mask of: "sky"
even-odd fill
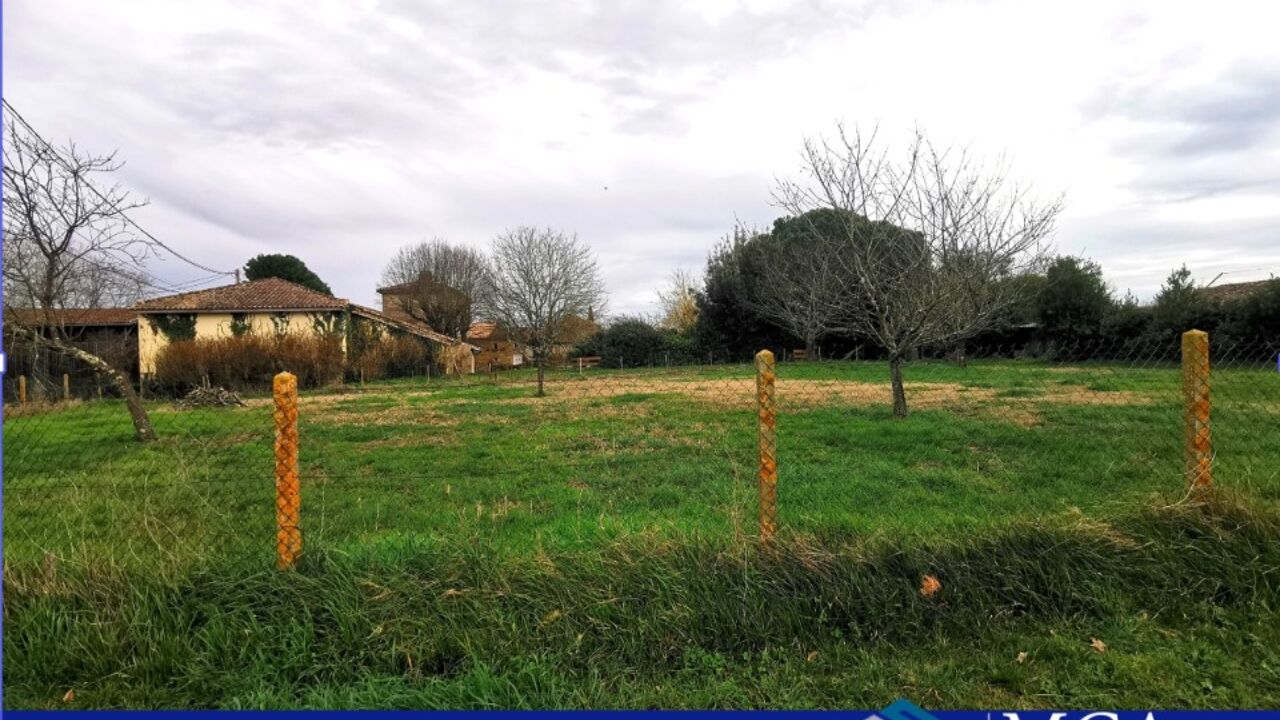
[[[260,252],[295,253],[346,299],[373,305],[382,268],[398,247],[437,237],[483,249],[503,229],[525,224],[573,232],[596,251],[614,314],[654,312],[657,290],[677,267],[700,274],[710,248],[736,224],[764,227],[781,214],[771,194],[779,179],[798,176],[801,142],[831,133],[836,122],[893,133],[919,127],[938,143],[964,145],[979,156],[1005,157],[1013,176],[1066,206],[1051,240],[1058,251],[1099,261],[1113,290],[1150,300],[1170,271],[1185,262],[1198,282],[1241,282],[1280,273],[1280,4],[1256,2],[683,2],[679,1],[520,3],[390,0],[280,2],[5,0],[3,95],[46,138],[97,153],[116,151],[125,164],[114,179],[148,205],[131,215],[152,234],[204,265],[229,271]],[[150,271],[168,285],[200,280],[209,274],[164,255],[150,261]]]

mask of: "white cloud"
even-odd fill
[[[1184,262],[1204,281],[1230,267],[1238,280],[1280,272],[1276,238],[1280,225],[1279,58],[1271,36],[1280,12],[1261,4],[1151,3],[1127,6],[998,2],[930,3],[718,2],[710,5],[669,2],[538,4],[331,2],[283,4],[21,1],[6,3],[6,97],[48,136],[98,151],[116,148],[128,163],[118,179],[154,202],[135,216],[157,235],[207,264],[233,268],[255,253],[279,250],[300,255],[343,296],[371,303],[383,261],[400,245],[437,235],[481,247],[504,227],[534,222],[576,231],[600,254],[617,312],[648,311],[655,287],[677,266],[699,268],[712,244],[738,219],[763,226],[777,213],[768,202],[773,178],[794,172],[801,138],[827,130],[836,118],[898,130],[919,124],[937,138],[970,144],[981,153],[1008,153],[1017,174],[1068,200],[1057,238],[1060,249],[1097,257],[1115,285],[1149,296],[1171,268]],[[175,282],[201,274],[166,261],[154,271]]]

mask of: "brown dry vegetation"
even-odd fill
[[[1101,391],[1079,386],[1045,385],[1026,397],[1002,397],[997,389],[967,386],[954,383],[907,383],[906,388],[910,405],[915,409],[936,409],[988,415],[1026,427],[1040,424],[1038,406],[1044,403],[1099,406],[1151,405],[1158,400],[1152,395],[1131,391]],[[626,382],[571,381],[548,387],[548,396],[603,417],[633,417],[644,413],[640,406],[619,407],[615,406],[590,407],[584,401],[619,397],[638,393],[676,395],[728,409],[752,409],[756,401],[755,380],[750,378],[684,381],[665,379],[628,378]],[[889,404],[892,400],[889,384],[854,381],[777,380],[778,407],[804,408],[824,405],[871,406]],[[501,402],[547,406],[546,399],[530,397],[509,398]]]

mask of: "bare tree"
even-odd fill
[[[697,281],[691,273],[681,267],[673,272],[664,288],[657,290],[660,312],[658,324],[662,327],[682,333],[690,332],[696,323],[698,314],[697,297],[698,288]]]
[[[596,262],[590,249],[573,235],[554,230],[523,226],[502,233],[493,240],[489,283],[483,309],[490,319],[500,324],[516,342],[529,348],[537,366],[538,396],[544,396],[545,367],[547,356],[554,346],[561,341],[570,321],[602,311],[606,295]]]
[[[975,159],[967,149],[938,148],[917,131],[899,156],[878,145],[875,131],[866,135],[838,126],[834,138],[805,141],[802,157],[803,180],[780,182],[775,194],[778,203],[796,216],[821,208],[839,211],[844,231],[830,249],[830,258],[857,284],[844,308],[844,325],[849,332],[873,340],[888,352],[895,417],[908,414],[901,363],[915,348],[958,342],[996,324],[1003,313],[1020,300],[1019,284],[1006,281],[1039,263],[1048,249],[1043,245],[1061,210],[1061,202],[1036,203],[1027,188],[1007,180],[1003,161],[990,166]]]
[[[156,437],[137,393],[121,370],[84,350],[71,346],[57,311],[78,302],[102,302],[111,288],[142,277],[142,262],[151,250],[150,243],[129,232],[124,213],[140,206],[116,185],[100,192],[90,181],[95,174],[112,172],[120,167],[113,155],[95,156],[82,153],[73,144],[60,151],[32,132],[25,132],[6,114],[3,179],[4,223],[3,227],[5,308],[10,335],[38,347],[84,362],[117,386],[123,394],[140,441]],[[13,300],[26,304],[22,309],[34,309],[37,322],[23,328],[17,320],[33,314],[13,312]]]
[[[382,277],[383,285],[406,285],[405,291],[398,294],[401,307],[408,315],[425,323],[440,333],[461,338],[470,326],[474,301],[485,294],[488,276],[485,257],[479,251],[463,246],[453,245],[442,239],[436,239],[401,248],[385,267]]]
[[[777,221],[772,232],[757,236],[754,261],[759,280],[753,297],[749,298],[750,305],[757,313],[792,333],[804,343],[807,357],[816,358],[819,338],[844,331],[849,306],[854,300],[857,282],[840,261],[838,254],[845,251],[845,219],[832,210],[820,209]]]

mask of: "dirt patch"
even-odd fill
[[[359,409],[337,410],[318,410],[308,413],[300,408],[300,416],[304,422],[313,422],[325,425],[351,425],[384,426],[412,424],[422,426],[427,429],[453,428],[461,422],[456,418],[424,407],[399,404],[388,407],[374,407]]]
[[[909,406],[915,409],[953,409],[978,408],[1028,428],[1041,423],[1036,406],[1042,403],[1105,406],[1148,405],[1156,401],[1151,396],[1131,391],[1098,391],[1076,386],[1039,388],[1036,397],[999,397],[999,388],[970,387],[954,383],[908,383],[906,387]],[[602,399],[634,394],[656,394],[679,395],[723,408],[754,409],[756,405],[756,384],[753,378],[683,381],[675,380],[630,380],[626,382],[571,382],[548,387],[548,398],[522,397],[499,401],[526,404],[546,404],[547,399],[575,401]],[[779,408],[812,407],[832,404],[862,406],[892,404],[890,384],[853,381],[792,380],[780,379],[775,387]],[[590,413],[602,412],[617,417],[631,416],[641,405],[622,405],[589,409]]]

